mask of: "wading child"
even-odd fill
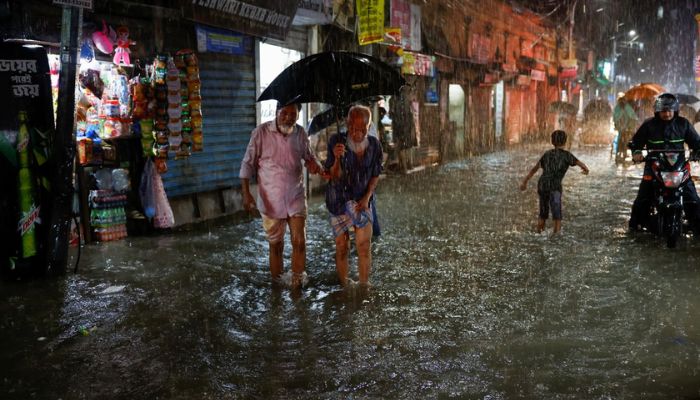
[[[520,189],[524,191],[527,187],[527,182],[541,167],[543,171],[538,183],[539,207],[539,215],[537,227],[537,233],[542,232],[545,227],[545,223],[551,208],[552,218],[554,222],[553,233],[555,234],[559,233],[561,229],[562,211],[562,180],[569,167],[577,165],[582,169],[582,173],[586,175],[589,173],[589,168],[568,151],[564,149],[567,139],[567,134],[561,130],[555,130],[551,135],[551,143],[555,148],[545,152],[537,163],[529,172],[520,186]]]

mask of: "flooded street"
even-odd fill
[[[631,235],[626,232],[628,214],[641,176],[641,166],[615,166],[607,148],[575,148],[571,151],[592,169],[587,177],[572,167],[564,180],[563,235],[534,234],[537,212],[536,175],[525,193],[518,190],[519,183],[547,146],[489,154],[404,176],[389,175],[379,183],[378,209],[383,235],[373,246],[372,289],[340,289],[335,274],[333,241],[322,196],[316,195],[309,202],[307,261],[309,284],[299,293],[271,289],[266,244],[259,219],[240,218],[181,232],[84,247],[78,273],[54,280],[23,283],[0,283],[0,360],[3,369],[0,390],[3,399],[285,399],[330,398],[601,399],[667,399],[700,397],[700,242],[682,238],[677,249],[667,249],[664,240],[648,235]]]

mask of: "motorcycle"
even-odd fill
[[[679,237],[688,230],[686,222],[687,218],[685,207],[693,204],[684,195],[691,180],[690,160],[680,156],[685,154],[685,150],[648,150],[645,161],[651,161],[651,166],[654,196],[652,202],[652,208],[648,223],[647,229],[664,238],[669,249],[676,247]]]

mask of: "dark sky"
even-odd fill
[[[697,31],[694,14],[700,11],[700,0],[511,0],[511,3],[524,6],[542,15],[547,15],[555,24],[565,28],[570,16],[569,12],[575,4],[574,26],[579,49],[592,49],[598,58],[612,59],[613,39],[615,36],[617,58],[616,65],[616,73],[623,82],[620,89],[624,90],[626,85],[652,81],[660,83],[670,91],[686,93],[695,93],[693,64]],[[636,30],[636,39],[630,44],[629,30]]]
[[[610,58],[612,54],[612,38],[616,37],[616,48],[618,56],[616,64],[616,73],[630,85],[651,81],[660,83],[670,91],[682,93],[695,93],[693,64],[697,31],[694,15],[696,11],[700,11],[700,0],[672,0],[668,1],[634,0],[578,0],[575,24],[576,31],[596,53],[605,58]],[[629,30],[634,30],[637,34],[630,37]],[[630,44],[630,38],[636,38]]]

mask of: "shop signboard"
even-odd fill
[[[293,25],[326,25],[332,23],[333,18],[332,11],[333,3],[332,5],[332,0],[301,0],[293,20]]]
[[[297,10],[298,2],[285,0],[245,0],[192,0],[188,6],[183,7],[185,17],[200,23],[228,29],[235,27],[236,31],[259,37],[267,37],[281,40],[285,40]]]
[[[421,9],[419,5],[411,4],[410,7],[411,12],[410,17],[410,31],[408,36],[409,38],[409,50],[420,51],[421,49],[421,21],[422,17],[421,13]]]
[[[70,6],[80,8],[91,10],[93,9],[93,1],[91,0],[53,0],[53,4],[66,6]]]
[[[390,7],[390,25],[400,28],[402,33],[401,44],[405,49],[417,51],[421,49],[421,31],[420,27],[421,21],[421,11],[420,6],[411,4],[409,0],[391,0]]]
[[[562,79],[566,79],[575,78],[577,75],[577,69],[576,67],[572,67],[570,68],[562,68],[561,72],[559,74],[559,78]]]
[[[435,70],[432,56],[412,52],[404,51],[402,58],[403,58],[403,63],[400,71],[404,74],[427,76],[431,77],[435,75]]]
[[[251,38],[245,35],[227,30],[196,24],[195,27],[197,42],[197,51],[203,53],[208,52],[232,54],[233,55],[245,55],[252,44]]]
[[[354,20],[355,15],[353,1],[351,0],[333,0],[333,24],[342,28],[350,32],[354,32],[355,29]]]
[[[402,34],[401,43],[402,47],[410,50],[410,44],[409,39],[411,26],[410,23],[410,3],[406,0],[391,0],[390,7],[390,25],[401,29]]]
[[[402,35],[400,27],[385,27],[384,32],[384,37],[383,44],[395,46],[401,46]]]
[[[358,17],[358,40],[360,45],[382,42],[384,35],[384,0],[356,0],[356,9]]]
[[[531,79],[532,78],[528,75],[526,75],[520,74],[522,75],[518,75],[516,79],[516,85],[523,86],[525,86],[530,85]]]
[[[545,71],[542,70],[532,69],[530,75],[531,79],[535,81],[544,81],[546,76]]]

